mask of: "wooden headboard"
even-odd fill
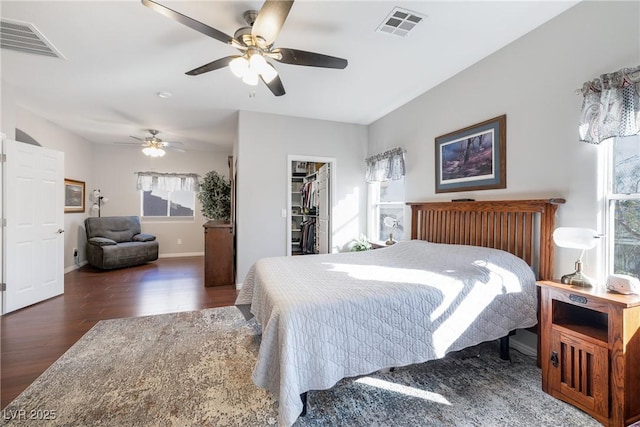
[[[559,204],[565,203],[564,199],[538,200],[474,201],[408,203],[412,208],[411,225],[411,238],[437,243],[442,243],[481,246],[504,250],[521,258],[533,267],[537,262],[537,275],[540,280],[553,280],[554,246],[552,238],[555,221],[555,213]]]

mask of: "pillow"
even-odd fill
[[[114,240],[102,237],[92,237],[87,241],[91,244],[98,246],[106,246],[115,245],[117,244]]]
[[[133,236],[133,241],[142,242],[154,241],[157,238],[153,235],[144,233],[140,233]]]

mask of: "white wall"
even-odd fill
[[[21,129],[35,139],[43,147],[64,152],[65,164],[65,178],[85,181],[87,188],[91,188],[94,179],[93,158],[93,144],[77,135],[25,109],[17,107],[15,111],[15,127]],[[82,248],[87,239],[84,233],[84,219],[88,214],[88,210],[83,213],[65,213],[64,218],[64,262],[65,272],[74,268],[73,248]],[[88,199],[84,203],[88,207]],[[80,262],[85,259],[82,255]]]
[[[15,140],[15,99],[16,95],[15,88],[3,80],[0,80],[0,133],[4,133],[5,137],[11,140]]]
[[[100,216],[141,215],[140,193],[136,188],[137,177],[135,172],[150,171],[165,173],[195,173],[203,177],[208,171],[215,170],[227,178],[229,170],[227,161],[231,151],[206,152],[190,150],[184,153],[169,151],[163,158],[153,158],[143,155],[138,147],[100,144],[95,144],[93,163],[96,178],[92,187],[87,190],[100,189],[103,196],[109,199],[102,207]],[[191,220],[168,220],[149,222],[143,219],[142,226],[143,232],[156,235],[160,248],[160,256],[195,255],[204,253],[204,233],[203,224],[208,220],[202,216],[200,202],[196,199],[195,219]],[[183,240],[181,244],[177,244],[179,239]]]
[[[600,203],[600,180],[597,172],[599,147],[578,142],[578,121],[583,97],[573,93],[585,82],[605,73],[640,64],[640,2],[595,2],[583,2],[466,70],[370,125],[368,154],[374,154],[396,146],[406,147],[408,168],[406,193],[408,202],[469,197],[477,200],[564,196],[568,202],[559,209],[557,225],[601,228]],[[434,138],[502,114],[507,114],[507,189],[441,194],[434,193]],[[555,274],[559,276],[570,271],[578,254],[574,251],[557,249]],[[587,274],[602,275],[600,267],[602,259],[594,249],[586,258]]]
[[[365,126],[242,111],[239,116],[239,131],[237,149],[238,156],[237,245],[237,264],[236,283],[242,283],[249,268],[258,258],[287,255],[287,219],[281,217],[281,210],[287,208],[288,198],[287,156],[292,155],[327,157],[336,158],[337,177],[335,184],[336,195],[332,215],[332,243],[334,248],[340,248],[366,230],[366,188],[364,180],[364,162],[367,140],[367,130]]]

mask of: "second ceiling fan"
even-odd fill
[[[230,45],[239,50],[241,54],[221,58],[187,72],[186,75],[197,75],[229,66],[232,72],[246,83],[250,85],[257,85],[259,80],[263,81],[275,96],[281,96],[285,94],[285,90],[281,80],[276,70],[266,59],[272,59],[281,63],[337,69],[344,69],[348,63],[346,59],[289,48],[274,48],[273,44],[279,33],[289,13],[294,1],[272,0],[266,0],[259,12],[254,10],[245,11],[244,17],[249,26],[238,29],[232,37],[214,28],[164,6],[152,0],[141,0],[144,5],[180,23],[217,40]]]

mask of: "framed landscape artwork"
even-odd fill
[[[65,179],[64,183],[65,199],[65,204],[64,213],[81,213],[85,212],[85,182],[69,179]]]
[[[441,193],[506,188],[506,114],[436,138],[435,139],[435,193]]]

